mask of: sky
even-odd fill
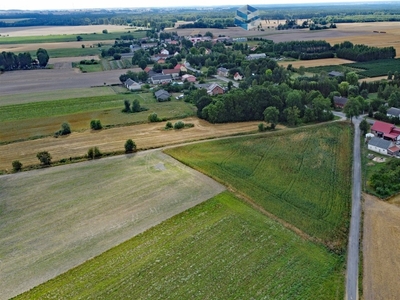
[[[139,0],[125,0],[111,1],[99,0],[95,1],[91,0],[80,0],[58,1],[38,0],[34,1],[30,0],[8,1],[3,0],[0,6],[0,10],[20,9],[23,10],[41,10],[64,9],[100,8],[124,8],[147,7],[158,7],[167,6],[164,4],[168,2],[168,6],[172,7],[195,6],[215,6],[220,5],[239,6],[247,4],[253,5],[280,4],[298,4],[313,3],[317,4],[330,3],[354,3],[377,2],[377,0],[296,0],[248,0],[204,0],[200,1],[176,0],[169,1],[151,0],[147,0],[143,1]]]

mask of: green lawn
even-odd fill
[[[304,240],[292,232],[241,202],[228,192],[224,192],[208,201],[178,215],[134,238],[18,297],[15,299],[79,299],[83,298],[102,299],[271,299],[344,299],[343,260],[323,247]]]
[[[222,182],[254,200],[258,204],[271,213],[318,239],[330,248],[338,252],[345,252],[347,240],[351,194],[351,179],[352,133],[349,126],[343,123],[332,123],[313,127],[279,132],[275,134],[214,141],[165,150],[167,153],[188,165]]]

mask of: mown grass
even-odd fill
[[[344,282],[342,274],[343,262],[341,258],[329,252],[323,247],[304,240],[292,232],[241,202],[227,191],[168,220],[138,236],[67,272],[15,298],[18,299],[69,299],[73,298],[116,299],[216,299],[342,299],[344,292]]]
[[[188,165],[230,186],[252,199],[258,204],[271,213],[316,238],[333,250],[339,253],[345,252],[349,222],[349,210],[351,198],[351,183],[352,131],[348,125],[341,123],[329,124],[266,135],[214,141],[166,150],[167,153]]]
[[[70,57],[91,56],[101,55],[102,48],[96,45],[92,48],[88,47],[82,48],[83,47],[75,48],[67,48],[47,49],[48,54],[51,58]],[[32,57],[36,57],[36,50],[32,51],[28,51],[31,55]]]
[[[81,42],[84,43],[88,41],[92,41],[113,40],[127,34],[125,30],[120,32],[110,32],[107,34],[98,33],[82,34],[69,34],[55,35],[33,36],[11,37],[0,37],[0,44],[17,44],[40,43],[68,42],[77,42],[77,36],[81,36],[82,38]],[[132,31],[130,34],[137,38],[141,38],[146,36],[146,31]]]

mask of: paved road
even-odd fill
[[[360,225],[361,209],[361,175],[360,132],[359,125],[362,119],[362,116],[357,119],[353,118],[353,122],[355,127],[353,157],[353,177],[352,204],[350,226],[350,230],[348,247],[347,260],[346,289],[346,300],[354,300],[358,299],[358,276],[359,254]]]

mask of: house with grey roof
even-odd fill
[[[160,102],[168,101],[171,95],[166,91],[162,89],[157,91],[156,91],[154,95],[155,95],[156,99]]]
[[[392,141],[381,138],[375,137],[373,137],[369,140],[368,145],[368,150],[370,150],[381,154],[388,155],[398,155],[400,150],[397,146],[396,147]]]
[[[171,75],[168,75],[159,74],[152,76],[150,79],[151,83],[154,84],[168,83],[172,82],[172,78]]]
[[[227,77],[229,73],[229,70],[223,67],[221,67],[217,69],[217,74],[220,76]]]
[[[348,102],[348,98],[339,96],[335,96],[333,97],[334,105],[337,108],[343,108],[346,104]]]
[[[398,108],[392,107],[388,109],[387,112],[387,116],[390,117],[395,117],[399,118],[400,116],[400,109]]]
[[[247,60],[254,60],[264,58],[266,58],[266,54],[264,53],[260,53],[258,54],[251,54],[246,57]]]
[[[328,76],[333,77],[342,77],[345,75],[341,72],[336,71],[332,71],[328,73]]]
[[[127,89],[132,90],[139,90],[141,89],[141,85],[138,83],[129,78],[128,78],[125,82],[124,84]]]

